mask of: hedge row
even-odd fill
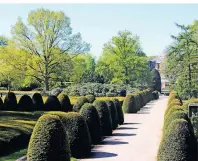
[[[0,108],[1,110],[10,111],[63,111],[65,112],[72,111],[72,106],[70,102],[70,100],[68,96],[64,94],[61,94],[57,97],[53,95],[49,96],[44,104],[43,99],[40,93],[37,93],[33,94],[32,99],[31,97],[27,95],[23,95],[20,99],[18,103],[15,95],[13,92],[8,92],[4,100],[4,104],[1,98],[0,99]]]
[[[28,151],[28,158],[34,158],[30,161],[37,160],[56,160],[55,157],[56,155],[71,156],[77,158],[83,158],[89,156],[91,149],[91,144],[99,144],[102,140],[103,136],[108,136],[112,135],[112,131],[119,125],[117,124],[123,124],[124,120],[123,114],[119,100],[118,99],[104,101],[100,100],[96,100],[92,103],[81,103],[82,107],[78,109],[80,113],[76,112],[61,112],[53,111],[45,113],[39,120],[36,125],[29,144]],[[61,143],[62,148],[59,147],[59,138],[64,137],[62,145]],[[61,130],[62,128],[59,119],[60,119],[62,123],[65,130]],[[55,117],[52,118],[52,114],[58,116],[55,121]],[[58,137],[57,144],[56,142],[55,133],[57,133],[56,137]],[[52,131],[50,132],[46,132],[46,128]],[[43,137],[40,136],[43,130]],[[57,131],[56,127],[61,129]],[[62,160],[66,161],[66,157]],[[53,132],[52,127],[55,128]],[[57,158],[60,160],[62,158]]]
[[[168,102],[168,106],[165,112],[164,118],[163,135],[158,152],[157,160],[160,161],[168,161],[172,160],[177,161],[197,161],[197,143],[196,138],[193,131],[193,127],[188,116],[182,106],[181,106],[177,103],[179,102],[176,97],[176,93],[175,92],[171,92],[169,96]]]
[[[141,108],[144,106],[153,99],[153,95],[151,89],[145,89],[147,90],[140,91],[133,94],[128,94],[125,99],[123,103],[123,106],[122,107],[125,113],[137,113],[140,109]]]

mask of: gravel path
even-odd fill
[[[113,132],[113,136],[105,138],[102,144],[97,146],[92,149],[92,154],[90,158],[85,159],[81,159],[81,161],[88,161],[93,160],[100,161],[98,160],[107,161],[156,161],[157,152],[161,138],[162,133],[163,119],[168,97],[166,96],[162,96],[156,101],[152,101],[144,107],[136,114],[125,114],[125,124],[121,126]]]

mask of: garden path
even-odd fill
[[[157,152],[160,142],[162,134],[162,130],[164,114],[166,108],[168,97],[166,96],[161,96],[158,100],[150,102],[144,107],[136,114],[125,114],[125,124],[121,126],[113,132],[113,136],[105,138],[102,144],[97,146],[92,149],[92,153],[90,158],[84,159],[79,160],[82,161],[111,161],[156,161]]]

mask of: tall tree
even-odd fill
[[[152,84],[151,88],[154,90],[156,90],[161,93],[161,77],[159,71],[154,68],[153,70],[152,68],[151,75],[151,80]]]
[[[126,31],[119,31],[117,36],[113,36],[111,40],[105,44],[104,45],[102,56],[100,58],[97,65],[97,69],[96,70],[99,74],[104,75],[104,77],[111,82],[117,82],[126,84],[130,84],[131,83],[138,78],[138,75],[142,75],[139,73],[142,72],[144,67],[148,68],[148,65],[145,54],[142,50],[138,36],[134,35],[129,31],[125,30]]]
[[[31,11],[28,16],[28,25],[25,25],[20,18],[12,28],[12,33],[13,39],[18,47],[22,50],[26,52],[30,59],[28,64],[24,63],[29,71],[29,76],[31,76],[44,85],[45,89],[49,90],[51,82],[63,79],[66,72],[70,72],[70,67],[71,59],[80,53],[85,53],[89,51],[90,45],[83,41],[82,40],[80,33],[72,34],[72,29],[70,25],[70,19],[61,11],[54,12],[47,9],[36,9],[38,10]],[[22,65],[23,61],[19,64]]]

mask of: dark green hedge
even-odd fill
[[[63,108],[62,110],[61,105],[57,97],[52,95],[48,97],[44,105],[44,110],[47,111],[63,111]]]
[[[118,125],[118,121],[117,108],[115,106],[113,101],[111,100],[106,100],[106,103],[109,110],[111,114],[112,124],[112,129],[115,130],[116,129]]]
[[[17,111],[18,107],[17,104],[17,100],[15,94],[12,92],[8,92],[4,100],[4,108],[3,109],[7,111]]]
[[[78,112],[79,112],[81,108],[85,103],[89,103],[88,99],[84,96],[79,97],[76,101],[76,102],[73,107],[73,111]]]
[[[113,99],[114,105],[116,107],[117,111],[117,116],[118,124],[121,125],[124,123],[124,116],[123,111],[121,105],[121,104],[118,99]]]
[[[88,127],[84,118],[79,113],[75,112],[66,112],[68,113],[62,112],[49,112],[49,114],[54,114],[59,116],[64,125],[67,132],[70,144],[71,156],[75,158],[82,158],[87,157],[90,155],[91,149],[91,139]]]
[[[0,110],[3,110],[4,104],[2,98],[0,96]]]
[[[102,133],[101,128],[100,119],[97,111],[93,104],[87,103],[85,103],[82,107],[80,111],[80,113],[84,118],[88,126],[91,138],[92,144],[96,144],[100,143],[102,137]]]
[[[108,136],[112,135],[112,126],[111,115],[109,110],[105,101],[100,100],[96,100],[95,102],[94,100],[94,106],[95,106],[97,111],[99,115],[101,125],[102,135],[104,136]]]
[[[40,111],[44,110],[44,104],[43,99],[40,93],[34,93],[32,97],[32,100],[34,105],[35,111]]]
[[[44,114],[46,115],[41,116],[37,122],[35,126],[28,146],[27,159],[29,161],[70,161],[70,153],[69,142],[64,126],[61,121],[59,117],[54,115]]]
[[[96,99],[94,95],[87,95],[86,97],[89,103],[93,103]]]
[[[60,102],[62,111],[63,111],[67,112],[72,111],[72,106],[70,100],[68,96],[64,94],[59,94],[58,98]]]
[[[34,111],[35,109],[34,110],[34,105],[30,96],[26,95],[23,95],[20,99],[18,105],[18,110],[21,111]]]

